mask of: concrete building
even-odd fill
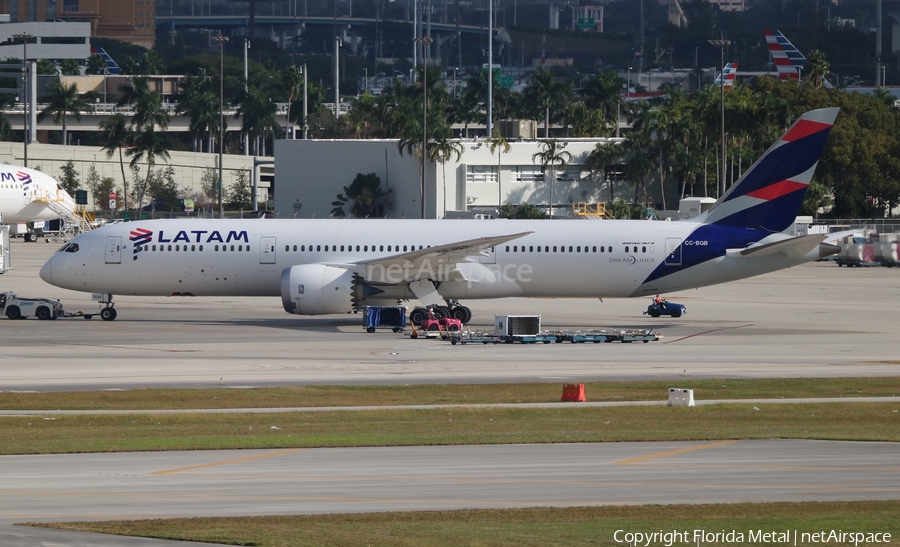
[[[95,168],[100,176],[113,178],[117,187],[122,188],[122,177],[118,154],[108,157],[102,148],[93,146],[65,146],[32,143],[28,146],[29,167],[37,169],[60,180],[62,168],[71,159],[82,183],[82,188],[87,190],[85,180],[91,165]],[[188,197],[201,192],[203,175],[209,170],[217,168],[218,155],[214,153],[197,153],[177,151],[171,151],[169,160],[157,159],[155,169],[160,170],[170,166],[174,169],[174,178],[182,195]],[[252,181],[255,156],[227,154],[223,156],[223,188],[227,191],[237,180],[239,172],[245,171]],[[24,146],[21,142],[0,142],[0,163],[23,165]],[[260,202],[272,201],[272,171],[270,165],[256,167],[259,184],[258,198]],[[128,163],[131,158],[124,156],[125,170],[130,188],[132,184],[132,174]],[[141,162],[142,175],[146,175],[146,163]],[[88,203],[88,210],[93,210],[93,203]],[[144,205],[149,204],[149,196],[144,200]]]
[[[59,60],[64,59],[74,59],[82,61],[90,57],[90,36],[91,31],[89,23],[69,22],[36,22],[32,23],[6,23],[0,24],[0,59],[22,59],[24,54],[24,47],[22,41],[13,35],[29,34],[33,36],[28,42],[27,47],[28,60],[35,61],[41,59]]]
[[[155,40],[155,0],[0,0],[0,13],[9,13],[11,22],[38,22],[58,20],[73,22],[86,22],[90,24],[91,34],[96,37],[111,38],[129,42],[148,48],[153,48]]]
[[[381,180],[381,188],[390,191],[388,218],[421,218],[420,161],[410,154],[401,154],[396,140],[278,140],[275,146],[275,174],[278,184],[274,209],[279,218],[321,218],[329,216],[337,195],[359,174],[375,173]],[[533,204],[547,210],[550,202],[551,185],[533,156],[543,150],[540,141],[513,141],[509,153],[492,153],[484,140],[460,140],[463,150],[459,160],[453,157],[444,164],[426,163],[425,218],[457,216],[456,212],[496,214],[498,204]],[[587,157],[597,144],[608,139],[559,139],[572,158],[567,167],[559,172],[552,186],[554,215],[566,215],[574,202],[595,202],[609,200],[609,186],[591,173]],[[630,185],[616,190],[617,198],[634,195]]]

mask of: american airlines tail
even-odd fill
[[[778,30],[771,30],[767,29],[764,32],[768,48],[781,80],[801,80],[803,75],[802,72],[807,60],[803,54]],[[832,84],[824,79],[824,88],[833,88]]]
[[[795,266],[837,252],[821,235],[794,237],[783,232],[794,222],[839,109],[829,108],[806,112],[701,218],[675,222],[628,220],[519,220],[267,219],[176,219],[141,221],[105,226],[74,238],[47,261],[40,272],[41,279],[62,288],[103,294],[107,306],[100,314],[105,321],[117,317],[111,301],[114,294],[153,296],[280,296],[282,308],[290,314],[311,315],[353,312],[367,305],[382,305],[415,300],[467,323],[472,313],[461,301],[510,297],[632,297],[695,288],[745,278]],[[425,311],[421,306],[413,310],[412,321]]]
[[[721,74],[715,79],[714,86],[724,85],[725,90],[733,87],[738,66],[738,63],[727,63],[725,66]]]

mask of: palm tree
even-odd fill
[[[540,160],[543,173],[549,168],[551,173],[550,180],[550,194],[549,215],[552,219],[553,197],[553,186],[555,178],[556,168],[563,169],[571,160],[572,156],[569,152],[565,151],[556,139],[540,141],[543,151],[533,154],[532,161]]]
[[[168,139],[164,131],[158,131],[153,123],[149,122],[132,136],[131,147],[127,150],[126,154],[132,157],[130,164],[134,169],[146,156],[147,166],[147,174],[146,179],[136,198],[135,213],[136,216],[150,182],[157,157],[169,160],[168,148],[169,144]]]
[[[120,113],[116,113],[110,118],[101,122],[100,127],[100,141],[107,157],[112,157],[116,150],[118,150],[123,180],[124,193],[123,202],[123,210],[127,210],[127,200],[128,190],[127,178],[124,169],[123,149],[129,145],[131,138],[131,131],[128,126],[128,123],[124,115]]]
[[[292,65],[283,73],[282,78],[283,85],[286,88],[288,100],[286,121],[289,126],[291,122],[291,105],[299,92],[305,75],[302,75],[297,67]],[[290,137],[294,138],[293,133]]]
[[[182,85],[182,92],[179,98],[178,110],[189,117],[189,129],[194,138],[194,150],[202,152],[205,148],[207,152],[212,152],[212,146],[213,136],[218,132],[220,115],[219,108],[219,97],[206,87],[205,81],[197,78],[188,77]],[[198,137],[200,144],[198,148]]]
[[[67,114],[70,113],[80,122],[82,111],[86,109],[87,105],[78,93],[78,89],[77,84],[73,83],[69,85],[64,84],[58,80],[55,80],[48,85],[49,94],[48,101],[48,105],[42,110],[38,116],[39,121],[48,115],[53,114],[55,123],[62,123],[62,140],[64,145],[68,144],[67,133]]]
[[[492,133],[487,140],[490,151],[492,155],[499,149],[498,158],[498,169],[497,173],[498,193],[498,212],[503,204],[502,197],[501,166],[502,154],[510,151],[511,147],[507,140],[502,135],[497,128],[493,128]]]
[[[605,171],[607,165],[622,157],[625,152],[622,146],[614,142],[606,142],[604,143],[598,143],[588,157],[588,162],[594,172],[600,171],[605,179]],[[609,182],[610,198],[610,202],[614,201],[614,195],[613,182],[610,178]]]
[[[616,114],[618,104],[621,99],[622,80],[617,75],[615,71],[609,71],[596,74],[585,82],[581,92],[585,104],[588,108],[601,110],[604,121],[611,121]]]
[[[268,133],[280,127],[275,118],[277,110],[276,104],[270,101],[263,91],[255,87],[250,87],[234,117],[242,117],[242,130],[247,132],[253,144],[253,154],[260,155],[265,155],[265,139]]]
[[[446,217],[447,208],[446,203],[447,199],[446,186],[446,172],[445,165],[447,161],[455,155],[457,161],[459,160],[464,150],[463,146],[457,141],[450,140],[448,131],[442,131],[435,139],[428,144],[428,158],[432,161],[440,164],[444,167],[443,172],[443,206],[444,212],[443,216]]]
[[[549,128],[551,117],[551,109],[555,112],[565,112],[569,103],[572,88],[571,82],[554,79],[553,73],[544,68],[540,68],[531,76],[529,84],[525,91],[525,99],[534,109],[543,111],[544,123],[544,139],[549,138]]]
[[[823,52],[819,50],[812,50],[809,54],[808,60],[806,66],[805,82],[816,88],[822,88],[825,83],[825,78],[828,74],[830,68]]]

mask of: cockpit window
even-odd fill
[[[78,252],[79,248],[79,245],[75,243],[71,243],[65,248],[65,252],[70,253],[74,253]]]
[[[57,253],[60,253],[65,251],[71,244],[72,243],[66,243],[65,245],[57,250]]]

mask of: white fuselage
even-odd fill
[[[311,264],[344,266],[403,254],[412,250],[485,237],[531,232],[456,265],[456,275],[424,277],[440,281],[438,288],[443,299],[477,299],[515,296],[536,297],[625,297],[646,295],[725,282],[797,265],[808,260],[780,254],[757,258],[733,258],[711,251],[716,242],[695,234],[702,225],[694,222],[549,220],[523,221],[497,220],[269,220],[215,220],[185,219],[135,222],[106,226],[79,236],[49,260],[40,273],[43,279],[57,286],[80,291],[125,295],[266,296],[279,296],[282,271],[293,266]],[[415,298],[405,283],[383,284],[377,300]],[[785,238],[777,233],[766,240]]]
[[[60,188],[56,180],[46,174],[30,169],[13,166],[0,166],[0,219],[6,224],[38,222],[60,218],[59,209],[74,213],[76,206],[70,195]]]

